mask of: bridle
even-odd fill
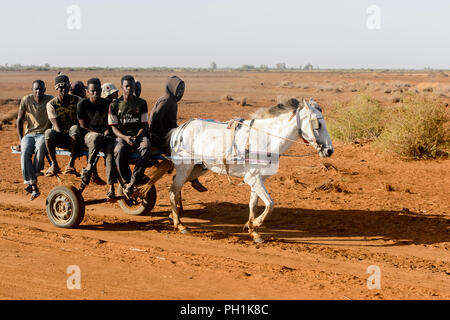
[[[295,112],[296,121],[297,125],[297,129],[300,137],[301,137],[306,144],[311,144],[315,149],[319,151],[322,150],[323,145],[319,144],[317,141],[318,132],[320,127],[319,123],[319,119],[322,119],[322,117],[318,118],[316,114],[311,112],[310,110],[307,110],[307,112],[310,116],[309,118],[311,129],[312,127],[313,135],[313,140],[314,141],[310,142],[303,138],[301,127],[301,121],[307,118],[305,117],[301,118],[300,113],[301,109],[306,108],[311,108],[304,99],[303,101],[303,108],[298,107]]]

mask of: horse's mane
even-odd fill
[[[266,108],[262,108],[258,109],[250,115],[252,119],[261,119],[274,118],[284,114],[293,112],[299,107],[300,103],[297,99],[293,98],[292,98],[288,100],[287,101],[278,103],[277,105]]]

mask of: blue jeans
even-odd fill
[[[37,176],[44,167],[44,162],[46,150],[44,134],[35,133],[31,133],[24,136],[21,141],[21,162],[22,172],[24,179],[24,184],[29,185],[37,183]],[[32,161],[33,156],[33,152],[35,155]]]

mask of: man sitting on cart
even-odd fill
[[[119,174],[125,186],[124,193],[130,198],[136,185],[143,178],[151,152],[150,149],[150,140],[147,135],[148,133],[148,110],[146,100],[134,96],[135,80],[131,75],[127,75],[121,78],[121,84],[123,95],[110,104],[108,118],[108,123],[111,127],[114,134],[117,136],[114,151],[114,157]],[[128,154],[130,149],[135,149],[139,155],[134,167],[133,172],[131,172]]]
[[[47,103],[47,113],[53,128],[45,130],[45,143],[52,163],[50,167],[46,172],[46,176],[52,176],[57,174],[61,171],[56,158],[56,147],[70,148],[71,153],[69,162],[66,167],[64,173],[69,174],[76,174],[75,165],[75,161],[80,143],[77,139],[79,127],[77,125],[77,117],[76,113],[78,104],[80,97],[69,94],[70,84],[69,77],[60,73],[55,79],[55,88],[58,92],[58,95]]]
[[[37,176],[42,175],[41,171],[44,167],[44,162],[46,150],[44,135],[45,130],[50,127],[50,123],[48,119],[46,105],[54,96],[44,94],[46,90],[44,81],[40,80],[35,80],[32,84],[32,91],[33,93],[22,98],[19,109],[17,120],[17,130],[20,144],[15,148],[21,152],[21,162],[22,172],[24,179],[24,183],[28,186],[24,189],[31,194],[30,199],[32,200],[39,196],[40,194],[37,184]],[[23,127],[24,119],[27,123],[27,128],[25,136],[23,134]],[[35,155],[33,161],[33,152]]]
[[[171,129],[178,127],[177,122],[178,103],[183,97],[185,89],[185,82],[177,76],[172,76],[167,79],[165,95],[158,99],[149,116],[149,130],[152,143],[165,149],[169,148],[165,139]],[[195,179],[190,181],[193,188],[200,192],[206,192],[208,189],[202,185],[198,179]]]
[[[115,194],[114,185],[115,181],[114,148],[114,138],[108,124],[109,101],[101,97],[101,81],[97,78],[90,78],[87,82],[89,98],[82,99],[78,104],[77,109],[78,122],[80,127],[79,134],[81,134],[80,139],[84,138],[84,142],[88,149],[88,155],[87,166],[83,169],[81,179],[84,184],[88,186],[95,169],[96,159],[100,150],[105,153],[107,182],[109,186],[106,198],[111,199],[115,198]]]

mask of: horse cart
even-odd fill
[[[170,134],[170,159],[164,156],[161,150],[153,150],[148,166],[157,168],[150,176],[146,176],[137,188],[137,192],[128,198],[123,191],[124,183],[119,179],[118,195],[117,200],[122,210],[131,215],[145,215],[153,209],[157,197],[155,183],[168,172],[176,171],[169,193],[169,198],[172,212],[169,217],[172,221],[174,228],[182,233],[189,233],[188,228],[182,224],[180,217],[183,211],[181,189],[186,182],[197,178],[209,170],[218,174],[243,178],[244,183],[250,186],[249,219],[244,226],[255,242],[263,242],[262,237],[256,230],[262,226],[264,221],[274,208],[274,203],[263,182],[277,171],[279,158],[295,143],[313,146],[320,157],[330,157],[334,150],[322,113],[321,107],[313,100],[301,102],[295,99],[290,99],[290,103],[273,106],[254,113],[252,120],[234,119],[226,123],[208,119],[193,119],[172,130]],[[46,211],[51,222],[58,227],[67,228],[75,228],[84,220],[85,206],[106,202],[108,199],[84,200],[82,193],[87,186],[81,182],[80,187],[70,186],[58,186],[51,190],[46,201]],[[257,206],[259,198],[265,204],[264,212],[256,216]],[[69,151],[61,150],[57,154],[69,155]],[[136,158],[137,154],[130,153],[130,159]],[[300,137],[304,141],[297,141]]]
[[[156,182],[167,173],[172,171],[174,167],[169,158],[165,156],[159,148],[152,148],[151,156],[147,167],[151,167],[155,169],[150,176],[145,175],[131,196],[127,197],[123,191],[124,187],[124,183],[117,173],[119,183],[116,196],[113,200],[105,198],[101,199],[84,199],[83,192],[88,186],[81,181],[79,187],[72,185],[60,185],[53,188],[49,193],[46,200],[46,209],[47,215],[51,223],[56,226],[62,228],[77,228],[84,218],[86,206],[104,203],[111,201],[117,201],[121,209],[126,213],[132,215],[148,215],[154,207],[157,199]],[[70,151],[62,149],[57,149],[55,154],[59,155],[70,156]],[[138,158],[138,153],[130,152],[129,157],[131,163]],[[89,155],[86,150],[82,150],[79,154],[80,157]],[[105,157],[104,153],[100,152],[95,163],[96,165],[100,158]],[[16,148],[12,147],[12,153],[17,154],[21,154]],[[61,183],[61,180],[57,174],[57,178]]]

